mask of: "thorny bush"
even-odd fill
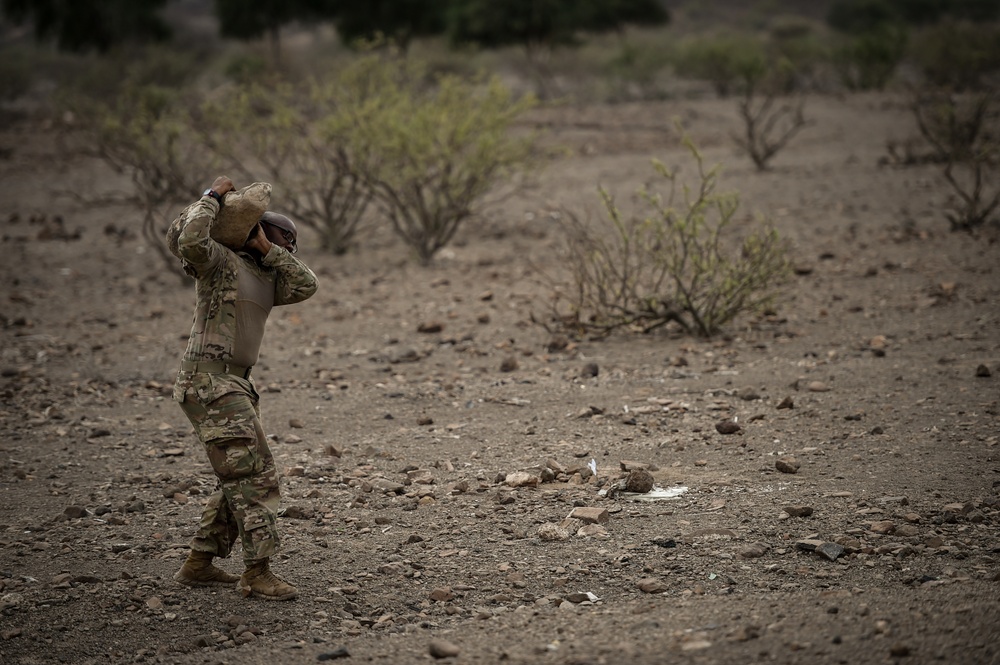
[[[785,243],[767,223],[740,239],[732,222],[740,204],[738,193],[717,193],[719,165],[707,170],[695,145],[686,136],[684,141],[697,167],[697,181],[693,187],[679,182],[678,172],[655,160],[652,166],[667,186],[667,197],[646,188],[640,191],[640,203],[645,205],[645,214],[625,217],[608,191],[599,190],[609,223],[593,229],[570,211],[562,218],[567,241],[565,262],[570,284],[549,277],[554,287],[550,305],[556,325],[571,333],[604,336],[619,328],[646,333],[672,323],[691,334],[711,337],[740,314],[758,311],[773,302],[779,285],[789,272]]]

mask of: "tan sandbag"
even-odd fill
[[[257,182],[235,191],[228,192],[223,198],[223,206],[210,231],[211,238],[232,249],[242,249],[251,231],[268,207],[272,188],[269,183]]]
[[[252,184],[239,190],[228,192],[224,197],[224,204],[210,231],[211,238],[233,249],[242,249],[250,232],[267,209],[270,200],[271,184],[261,182]],[[166,239],[169,250],[176,257],[180,258],[178,244],[182,224],[191,206],[187,206],[170,224],[166,233]]]

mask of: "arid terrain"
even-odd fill
[[[139,214],[123,206],[88,203],[132,186],[98,162],[59,152],[54,130],[25,119],[1,132],[2,306],[0,310],[0,662],[9,665],[52,663],[305,663],[314,661],[597,664],[712,663],[1000,663],[1000,233],[991,225],[974,234],[952,233],[945,215],[952,196],[936,165],[887,165],[886,143],[916,134],[902,99],[884,94],[809,97],[805,111],[812,123],[761,173],[733,145],[740,126],[733,99],[684,99],[535,111],[531,121],[567,149],[527,190],[468,223],[430,267],[421,267],[385,232],[362,237],[360,250],[342,257],[320,253],[316,239],[303,232],[300,255],[322,280],[314,299],[273,312],[256,376],[266,428],[282,475],[284,549],[274,568],[299,587],[300,598],[287,604],[243,599],[232,589],[189,589],[172,581],[215,476],[169,390],[190,323],[194,288],[167,270],[141,236]],[[721,337],[705,340],[668,332],[596,340],[561,338],[532,321],[545,319],[547,287],[536,267],[556,267],[561,241],[553,215],[566,207],[599,220],[598,184],[625,197],[651,177],[650,159],[689,165],[672,121],[676,116],[703,150],[707,163],[723,163],[722,188],[741,192],[741,218],[768,216],[791,243],[796,270],[771,316],[740,319]],[[620,492],[619,483],[634,469],[646,469],[656,482],[652,495]],[[737,422],[738,433],[720,434],[720,421]],[[222,566],[239,571],[239,552]]]

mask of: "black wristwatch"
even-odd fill
[[[204,197],[208,196],[215,199],[221,207],[223,204],[223,197],[212,189],[210,188],[204,191],[202,195]]]

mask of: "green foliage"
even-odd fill
[[[616,206],[612,194],[600,190],[609,225],[594,230],[570,213],[565,224],[567,243],[566,266],[572,279],[568,289],[557,288],[552,296],[555,319],[563,327],[577,333],[603,336],[620,329],[649,332],[673,322],[691,335],[713,336],[740,314],[756,311],[772,303],[777,287],[788,273],[785,244],[768,224],[738,239],[732,222],[740,204],[738,194],[717,193],[719,166],[706,170],[696,146],[684,138],[696,165],[698,182],[692,187],[679,183],[678,172],[654,161],[654,169],[668,188],[667,196],[645,189],[640,193],[645,213],[627,218]]]
[[[134,185],[133,201],[143,213],[143,233],[151,245],[161,253],[168,265],[174,266],[163,241],[166,225],[176,213],[179,206],[189,201],[193,193],[201,191],[205,182],[210,182],[215,172],[215,165],[211,155],[189,130],[190,124],[186,110],[192,102],[176,91],[154,85],[130,85],[124,87],[112,102],[81,100],[76,110],[95,154],[117,171],[126,174]]]
[[[928,25],[936,23],[947,18],[980,22],[995,20],[1000,17],[1000,0],[837,0],[831,6],[827,16],[827,21],[830,26],[843,32],[855,34],[869,32],[891,24]]]
[[[888,84],[905,53],[908,36],[906,29],[901,26],[886,24],[851,37],[834,51],[834,63],[844,84],[851,90],[861,90],[882,89]]]
[[[319,123],[330,124],[341,110],[329,91],[284,83],[266,85],[247,83],[202,106],[195,125],[203,143],[235,170],[232,175],[247,183],[257,180],[267,180],[274,188],[274,201],[280,211],[286,213],[298,222],[317,231],[323,248],[340,255],[348,251],[362,222],[372,194],[355,173],[343,135],[316,130]]]
[[[743,35],[724,35],[716,37],[708,37],[689,40],[681,45],[676,56],[675,66],[677,74],[683,77],[709,81],[720,96],[727,96],[748,81],[758,80],[767,73],[769,64],[765,45],[761,40]]]
[[[988,91],[964,96],[946,92],[926,92],[915,97],[912,107],[921,134],[934,148],[938,162],[942,164],[942,175],[951,187],[957,199],[948,215],[953,230],[971,230],[984,224],[1000,206],[1000,189],[997,185],[1000,173],[1000,96],[996,91]]]
[[[331,95],[341,104],[341,112],[322,121],[325,136],[343,143],[352,159],[353,167],[371,191],[376,204],[391,223],[394,231],[426,263],[451,240],[463,221],[474,215],[486,194],[531,163],[532,145],[530,137],[514,138],[508,132],[513,121],[536,102],[531,98],[516,99],[497,79],[468,81],[452,76],[442,76],[430,87],[424,85],[423,67],[419,63],[369,55],[342,73]]]
[[[947,87],[960,91],[986,87],[988,75],[996,73],[1000,68],[1000,30],[996,26],[963,24],[951,22],[946,22],[925,30],[915,41],[912,56],[929,84],[939,87]]]
[[[83,52],[93,50],[104,52],[122,43],[140,43],[150,40],[163,40],[169,37],[169,30],[158,14],[168,0],[2,0],[2,8],[5,15],[17,24],[32,22],[36,38],[40,41],[54,39],[59,49],[68,51]]]

